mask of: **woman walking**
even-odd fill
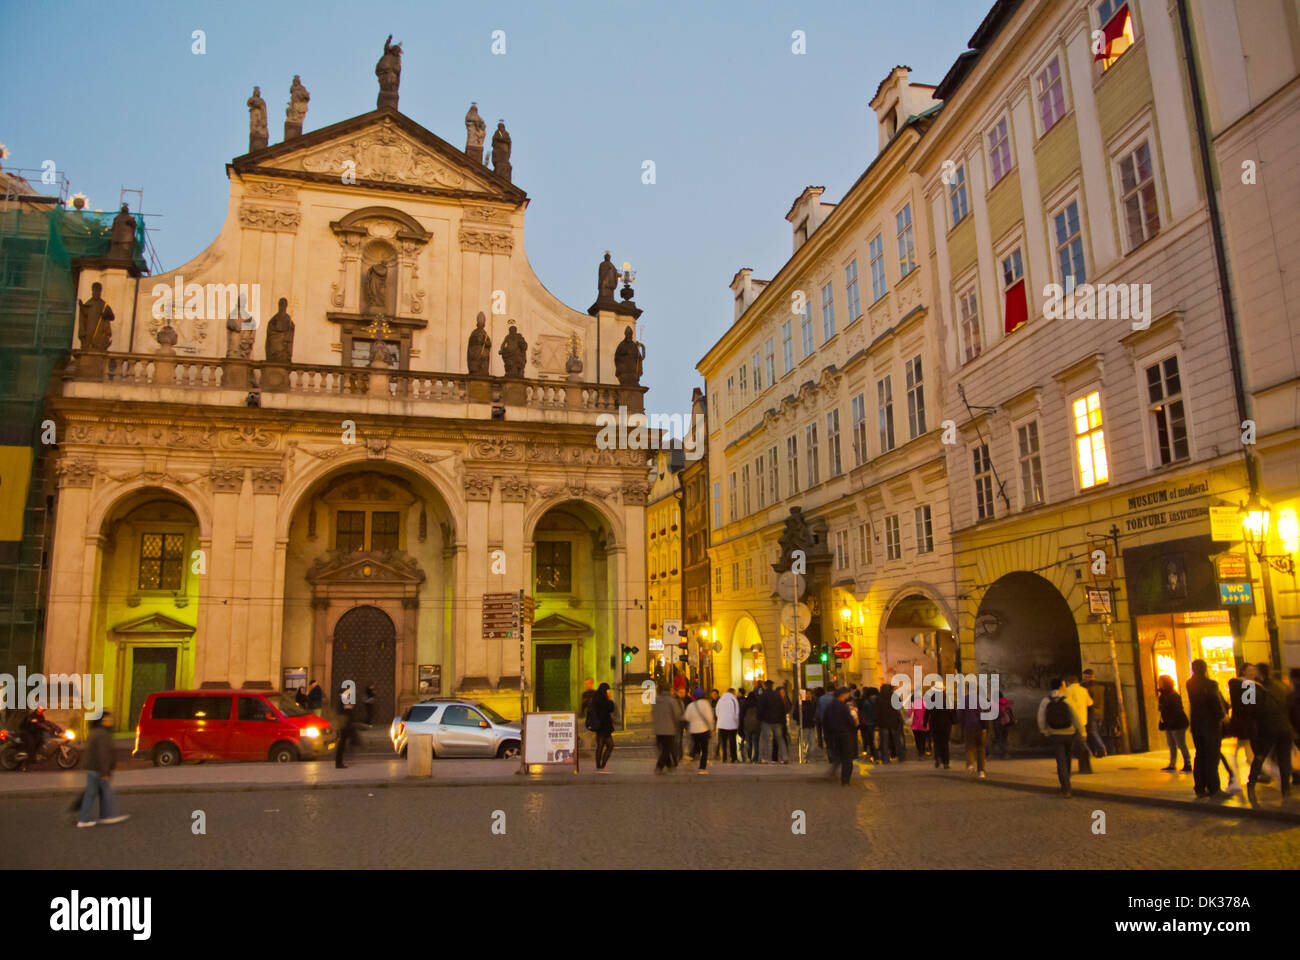
[[[1171,772],[1176,770],[1177,754],[1181,751],[1183,762],[1182,772],[1191,772],[1192,768],[1189,751],[1186,742],[1186,733],[1189,723],[1181,697],[1171,677],[1163,675],[1158,678],[1158,691],[1159,729],[1164,730],[1170,754],[1169,764],[1162,770]]]
[[[696,688],[693,694],[694,698],[685,711],[684,716],[693,740],[692,755],[699,758],[698,774],[707,774],[709,743],[715,724],[715,713],[702,688]]]

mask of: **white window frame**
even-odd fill
[[[1031,76],[1034,124],[1035,130],[1039,139],[1058,126],[1070,113],[1072,109],[1067,71],[1064,64],[1064,53],[1058,49],[1054,49],[1038,63]],[[1040,79],[1049,69],[1054,60],[1057,65],[1057,81],[1060,85],[1061,97],[1061,112],[1055,115],[1052,125],[1046,127],[1042,113],[1042,98],[1044,94],[1040,87]]]
[[[927,429],[924,393],[924,365],[921,353],[917,353],[905,361],[905,387],[908,404],[909,439],[915,439],[925,433]]]
[[[1018,232],[999,247],[995,257],[999,297],[999,311],[998,339],[1007,336],[1006,327],[1006,293],[1010,286],[1022,278],[1025,282],[1026,314],[1026,328],[1034,316],[1035,307],[1027,274],[1026,251],[1022,233]],[[1018,278],[1008,283],[1003,261],[1014,258],[1018,253],[1020,273]]]
[[[934,552],[933,524],[931,507],[928,503],[914,507],[914,520],[916,543],[916,553],[921,554],[926,554]]]
[[[1195,459],[1196,453],[1193,442],[1194,434],[1191,425],[1191,404],[1182,350],[1176,343],[1149,352],[1135,362],[1135,373],[1138,383],[1139,395],[1143,404],[1143,429],[1148,467],[1152,471],[1182,466]],[[1161,385],[1164,389],[1164,362],[1173,358],[1178,366],[1180,390],[1175,396],[1182,404],[1187,456],[1183,458],[1172,459],[1167,463],[1161,462],[1158,434],[1154,421],[1156,405],[1150,400],[1147,369],[1158,364],[1161,368]],[[1160,405],[1167,405],[1168,397],[1164,397]],[[1106,422],[1103,417],[1103,431]]]
[[[871,564],[872,555],[871,544],[873,536],[870,523],[862,520],[858,525],[858,566],[867,567]]]
[[[849,568],[849,551],[847,530],[835,530],[835,568],[838,572]]]
[[[737,522],[738,516],[737,475],[733,470],[729,475],[728,482],[729,522],[733,523]]]
[[[776,374],[774,344],[774,338],[768,338],[765,343],[764,352],[764,357],[766,366],[767,382],[769,387],[776,382]]]
[[[812,489],[821,482],[820,473],[820,463],[818,433],[818,424],[815,419],[805,427],[805,452],[807,460],[808,489]]]
[[[1150,115],[1145,113],[1113,140],[1109,151],[1112,176],[1112,187],[1117,221],[1123,252],[1127,255],[1159,236],[1161,232],[1167,230],[1169,223],[1163,195],[1164,184],[1161,179],[1161,159]],[[1133,155],[1145,143],[1149,154],[1151,170],[1150,180],[1158,223],[1155,233],[1147,235],[1145,217],[1143,221],[1143,239],[1137,243],[1132,243],[1129,238],[1125,203],[1126,199],[1122,179],[1122,165],[1124,160]]]
[[[801,318],[801,343],[803,351],[803,355],[801,359],[805,360],[815,352],[815,347],[811,311],[811,299],[805,299]]]
[[[884,517],[885,538],[886,546],[886,562],[898,561],[903,558],[900,520],[897,514],[889,514]]]
[[[869,259],[872,282],[872,301],[873,305],[884,297],[888,292],[888,284],[883,251],[883,232],[877,231],[875,237],[869,241]]]
[[[779,478],[778,463],[779,457],[778,446],[774,444],[768,451],[768,458],[769,488],[771,495],[771,501],[772,505],[776,505],[780,501],[779,492]]]
[[[957,165],[950,182],[946,184],[950,223],[949,230],[955,229],[970,213],[969,192],[967,186],[966,165],[964,162]]]
[[[977,442],[969,447],[969,460],[972,470],[972,486],[974,497],[972,515],[975,523],[996,519],[996,493],[993,474],[991,453],[988,442]]]
[[[1047,233],[1050,246],[1053,275],[1057,283],[1066,289],[1066,274],[1061,270],[1060,251],[1066,244],[1061,243],[1058,238],[1056,220],[1059,215],[1067,215],[1066,223],[1068,228],[1068,209],[1072,204],[1076,207],[1078,222],[1078,239],[1081,257],[1083,262],[1083,279],[1075,277],[1073,286],[1066,293],[1067,300],[1071,295],[1074,288],[1088,282],[1088,278],[1091,274],[1091,266],[1089,262],[1089,244],[1081,191],[1076,186],[1049,208],[1047,219]],[[1075,265],[1071,256],[1071,266]]]
[[[786,437],[786,452],[788,479],[787,488],[787,495],[792,496],[800,491],[798,471],[798,436],[797,432]]]
[[[896,236],[898,247],[899,280],[901,280],[920,267],[916,257],[915,228],[915,213],[912,209],[910,201],[901,206],[895,213]],[[899,222],[905,213],[907,217],[907,223],[900,227]]]
[[[862,314],[859,279],[858,263],[855,257],[844,267],[845,277],[846,300],[848,312],[848,321],[846,325],[850,325],[860,319]]]
[[[788,374],[794,368],[795,362],[794,358],[792,324],[792,319],[786,319],[782,325],[782,336],[783,350],[784,374]]]
[[[1043,435],[1041,419],[1037,416],[1032,416],[1013,424],[1013,429],[1017,467],[1017,476],[1021,508],[1025,510],[1044,505],[1046,501],[1047,483],[1046,473],[1043,464]],[[1027,463],[1032,477],[1033,461],[1037,461],[1038,482],[1040,486],[1040,499],[1036,502],[1030,502],[1025,485],[1025,472]],[[1021,443],[1021,430],[1027,431],[1032,427],[1037,448],[1027,455],[1023,451]]]
[[[757,508],[760,512],[766,508],[767,487],[766,466],[766,454],[761,454],[754,460],[754,469],[757,497]]]
[[[954,316],[957,323],[957,345],[959,353],[959,359],[962,364],[970,363],[981,355],[984,349],[982,323],[982,316],[979,306],[978,278],[973,276],[965,281],[956,285],[956,302]],[[971,316],[972,302],[974,311]]]
[[[741,482],[742,494],[741,501],[743,509],[742,518],[748,516],[753,512],[752,510],[750,465],[747,463],[742,466],[741,475]]]
[[[1107,432],[1110,421],[1106,410],[1105,393],[1099,380],[1090,384],[1073,388],[1066,396],[1067,408],[1066,413],[1067,423],[1070,427],[1070,454],[1073,465],[1072,471],[1077,493],[1109,487],[1113,475],[1110,446]],[[1081,436],[1090,436],[1100,430],[1102,437],[1102,450],[1104,455],[1107,477],[1099,481],[1095,478],[1096,468],[1095,457],[1091,458],[1095,480],[1086,487],[1083,482],[1082,467],[1079,457],[1078,442]],[[1100,423],[1098,427],[1090,427],[1085,435],[1078,432],[1074,405],[1081,399],[1085,401],[1093,393],[1098,394],[1098,408]],[[1095,452],[1095,445],[1090,443],[1090,458]]]
[[[892,374],[886,374],[876,380],[877,388],[877,407],[878,417],[877,422],[879,446],[882,455],[896,448],[896,440],[893,411],[892,382]]]
[[[833,281],[827,281],[821,288],[821,300],[823,327],[823,344],[835,336],[836,332],[834,308],[834,300]]]
[[[842,467],[839,408],[835,408],[827,412],[828,478],[838,477],[843,472]]]
[[[713,523],[712,528],[716,530],[720,529],[723,523],[722,516],[722,505],[721,480],[713,482]]]
[[[1013,132],[1009,113],[1002,111],[993,121],[984,134],[985,148],[988,164],[989,189],[997,185],[1017,168],[1016,157],[1013,144]],[[1005,150],[1006,164],[1000,173],[996,170],[999,147]],[[1002,138],[995,143],[991,138],[1001,130]]]
[[[866,463],[869,458],[867,423],[867,417],[865,407],[865,391],[855,394],[851,399],[852,430],[854,454],[854,466],[859,467]]]

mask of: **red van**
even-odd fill
[[[322,757],[335,748],[329,722],[298,707],[291,699],[275,693],[241,690],[204,689],[200,690],[159,692],[148,695],[137,724],[133,756],[149,756],[156,766],[173,766],[184,760],[266,760],[283,763]]]

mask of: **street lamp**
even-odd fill
[[[1279,633],[1272,598],[1270,567],[1295,577],[1294,563],[1290,555],[1270,556],[1266,553],[1271,516],[1268,508],[1262,504],[1257,494],[1253,492],[1248,502],[1239,508],[1245,542],[1261,564],[1261,590],[1263,594],[1266,625],[1270,648],[1270,658],[1275,669],[1281,668]]]
[[[1248,503],[1241,506],[1239,512],[1246,542],[1261,564],[1266,564],[1281,572],[1295,577],[1295,568],[1293,559],[1290,554],[1274,555],[1267,555],[1267,542],[1271,521],[1271,513],[1268,507],[1262,505],[1257,494],[1252,494]],[[1288,535],[1291,531],[1279,531]]]

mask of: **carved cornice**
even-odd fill
[[[513,440],[499,439],[479,439],[471,442],[469,447],[468,460],[520,461],[524,460],[524,447],[522,443]]]
[[[469,229],[461,227],[458,237],[462,251],[473,251],[487,253],[498,253],[511,254],[513,249],[513,238],[510,234]]]
[[[600,449],[594,443],[589,445],[549,443],[529,443],[526,456],[528,462],[535,463],[587,466],[616,466],[622,463],[644,465],[644,451]]]
[[[239,212],[240,223],[246,227],[268,231],[296,233],[300,225],[301,215],[297,208],[271,206],[249,203],[242,203]]]
[[[63,458],[58,461],[56,467],[58,487],[92,487],[96,474],[96,468],[93,461],[80,458]]]
[[[298,188],[292,184],[275,181],[251,181],[246,184],[245,196],[258,197],[274,200],[287,201],[296,201],[298,196]]]
[[[241,449],[272,450],[278,447],[279,433],[265,430],[259,425],[244,425],[233,429],[221,431],[218,435],[218,445],[224,449]]]
[[[67,427],[66,442],[107,446],[152,446],[181,447],[189,449],[212,449],[214,430],[211,426],[197,427],[183,427],[173,424],[154,424],[106,420],[93,423],[72,423]]]

